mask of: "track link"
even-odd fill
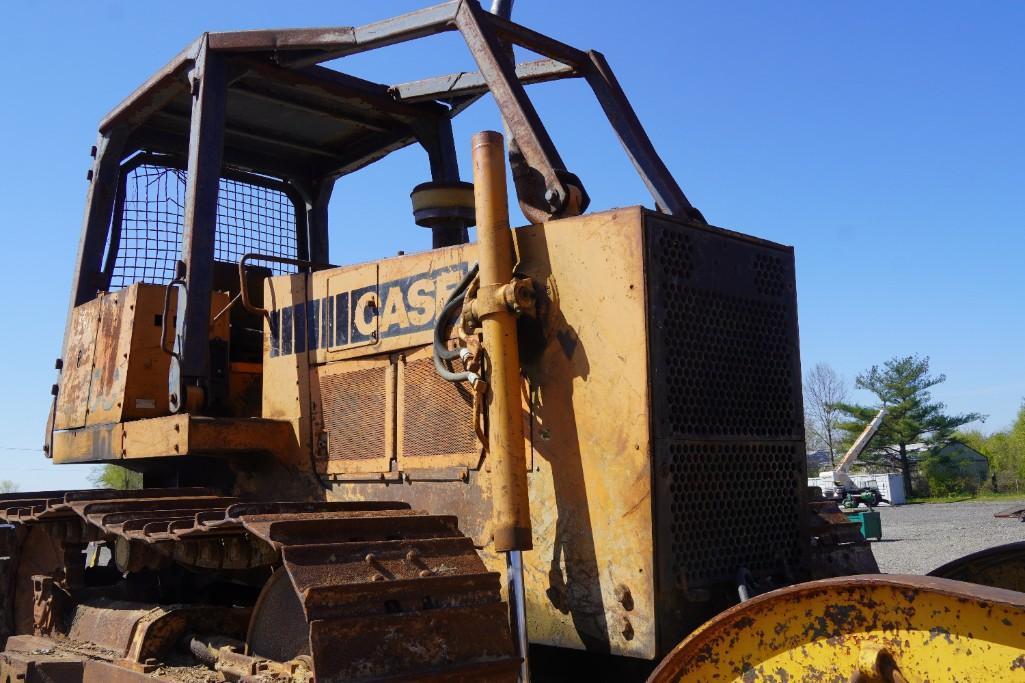
[[[183,565],[228,571],[270,567],[276,571],[254,608],[246,651],[277,662],[308,656],[317,681],[400,680],[515,680],[518,666],[500,593],[500,574],[487,571],[470,540],[459,531],[456,517],[425,514],[398,502],[247,502],[202,488],[174,489],[51,491],[0,495],[0,521],[13,525],[13,535],[22,540],[32,528],[43,528],[58,542],[80,550],[84,543],[103,540],[112,547],[120,568],[147,565],[153,557],[170,558]],[[15,581],[20,574],[8,559],[7,574]],[[296,637],[301,627],[307,637]]]

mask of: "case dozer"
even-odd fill
[[[1023,680],[1025,674],[1020,547],[946,567],[940,577],[882,577],[857,527],[807,486],[793,248],[708,224],[658,157],[606,60],[483,10],[474,0],[458,0],[361,27],[204,33],[100,122],[45,446],[52,463],[114,464],[142,475],[139,488],[35,492],[0,495],[2,681],[341,681],[569,679],[597,669],[597,678],[676,680]],[[390,188],[432,238],[432,250],[339,267],[329,259],[328,203],[337,182],[409,144],[426,151],[422,185]],[[587,169],[568,170],[525,91],[529,84],[571,78],[585,80],[652,198],[652,205],[588,213]],[[396,84],[376,83],[344,74],[344,57],[448,31],[461,35],[479,70]],[[488,93],[498,106],[497,131],[455,141],[452,119]],[[507,162],[516,200],[528,225],[509,229]],[[459,171],[456,144],[472,147],[473,172]],[[515,64],[514,45],[541,57]]]

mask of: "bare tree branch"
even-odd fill
[[[842,413],[838,405],[847,402],[847,388],[839,374],[829,364],[819,363],[806,372],[804,384],[804,392],[806,427],[809,431],[809,443],[820,444],[829,452],[831,465],[835,467],[835,460],[843,435],[839,423]]]

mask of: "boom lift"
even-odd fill
[[[848,474],[850,469],[864,451],[881,426],[887,411],[885,404],[869,423],[844,455],[832,473],[832,478],[835,487],[833,497],[842,502],[844,508],[857,508],[861,503],[871,508],[882,502],[889,502],[882,498],[878,488],[857,486]]]
[[[0,681],[290,681],[527,680],[527,650],[575,651],[607,668],[634,661],[663,680],[847,680],[948,679],[953,672],[1012,680],[1024,655],[1024,594],[945,579],[846,575],[878,571],[870,549],[833,501],[808,499],[806,478],[793,248],[707,224],[662,163],[605,59],[482,10],[474,0],[457,0],[366,26],[204,33],[102,120],[96,144],[46,447],[53,464],[115,464],[142,473],[140,490],[43,491],[0,495],[0,629]],[[353,173],[410,144],[425,150],[425,184],[392,189],[432,235],[432,250],[341,267],[331,264],[327,208],[333,189]],[[568,169],[525,91],[528,84],[579,77],[589,85],[652,198],[652,205],[589,213],[584,179]],[[479,70],[389,85],[360,79],[323,65],[441,32],[459,33]],[[499,106],[518,204],[530,224],[510,231],[501,135],[484,131],[473,138],[473,184],[461,180],[451,120],[488,92]],[[511,46],[532,50],[542,58],[514,64]],[[759,508],[748,504],[753,489],[777,492]]]

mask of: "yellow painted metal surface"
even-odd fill
[[[282,336],[273,334],[270,320],[264,320],[264,335],[262,409],[264,418],[288,421],[292,426],[295,448],[276,454],[282,462],[299,467],[307,466],[311,447],[310,406],[310,366],[307,353],[287,353],[272,347],[273,340]],[[306,301],[308,294],[308,276],[304,274],[266,279],[264,287],[264,307],[279,313],[273,318],[275,325],[283,326],[280,311]]]
[[[548,302],[541,314],[546,344],[526,365],[525,404],[532,468],[529,485],[535,549],[524,554],[528,624],[531,641],[573,647],[600,647],[606,642],[613,653],[653,659],[657,655],[651,457],[646,312],[642,249],[642,215],[640,209],[623,209],[518,229],[514,235],[520,264],[517,271],[544,285]]]
[[[590,647],[647,659],[657,656],[651,459],[642,209],[634,207],[515,229],[516,273],[532,278],[544,292],[538,320],[521,344],[525,363],[521,397],[534,549],[523,554],[531,642],[575,648]],[[490,463],[478,444],[452,452],[406,457],[411,437],[430,443],[419,430],[471,429],[469,408],[451,396],[435,411],[409,412],[403,385],[415,364],[427,360],[434,319],[448,295],[475,260],[475,244],[380,260],[374,269],[361,264],[310,274],[310,300],[318,300],[317,348],[294,353],[294,323],[287,354],[268,326],[264,381],[265,416],[291,421],[304,445],[299,464],[316,448],[318,468],[334,476],[331,499],[399,499],[435,513],[459,515],[461,528],[475,540],[491,570],[504,571],[504,560],[492,547]],[[382,381],[383,391],[394,392],[395,419],[376,425],[352,424],[357,438],[363,429],[395,430],[395,455],[323,463],[325,395],[320,390],[326,376],[360,370],[360,363],[385,363],[398,369],[394,386]],[[307,276],[295,275],[269,279],[265,299],[273,317],[301,302]],[[351,339],[356,315],[367,332],[378,330],[377,340]],[[352,305],[378,291],[378,307]],[[381,438],[366,439],[377,448]],[[333,312],[326,323],[324,307]]]
[[[125,459],[194,455],[229,455],[253,453],[287,453],[297,448],[291,423],[257,418],[214,418],[196,417],[182,414],[54,432],[53,459],[57,464],[99,461],[114,462]]]
[[[863,575],[805,583],[758,596],[712,619],[673,650],[649,679],[650,683],[678,681],[796,682],[905,681],[916,683],[947,681],[1025,681],[1025,594],[933,577],[889,575]]]

